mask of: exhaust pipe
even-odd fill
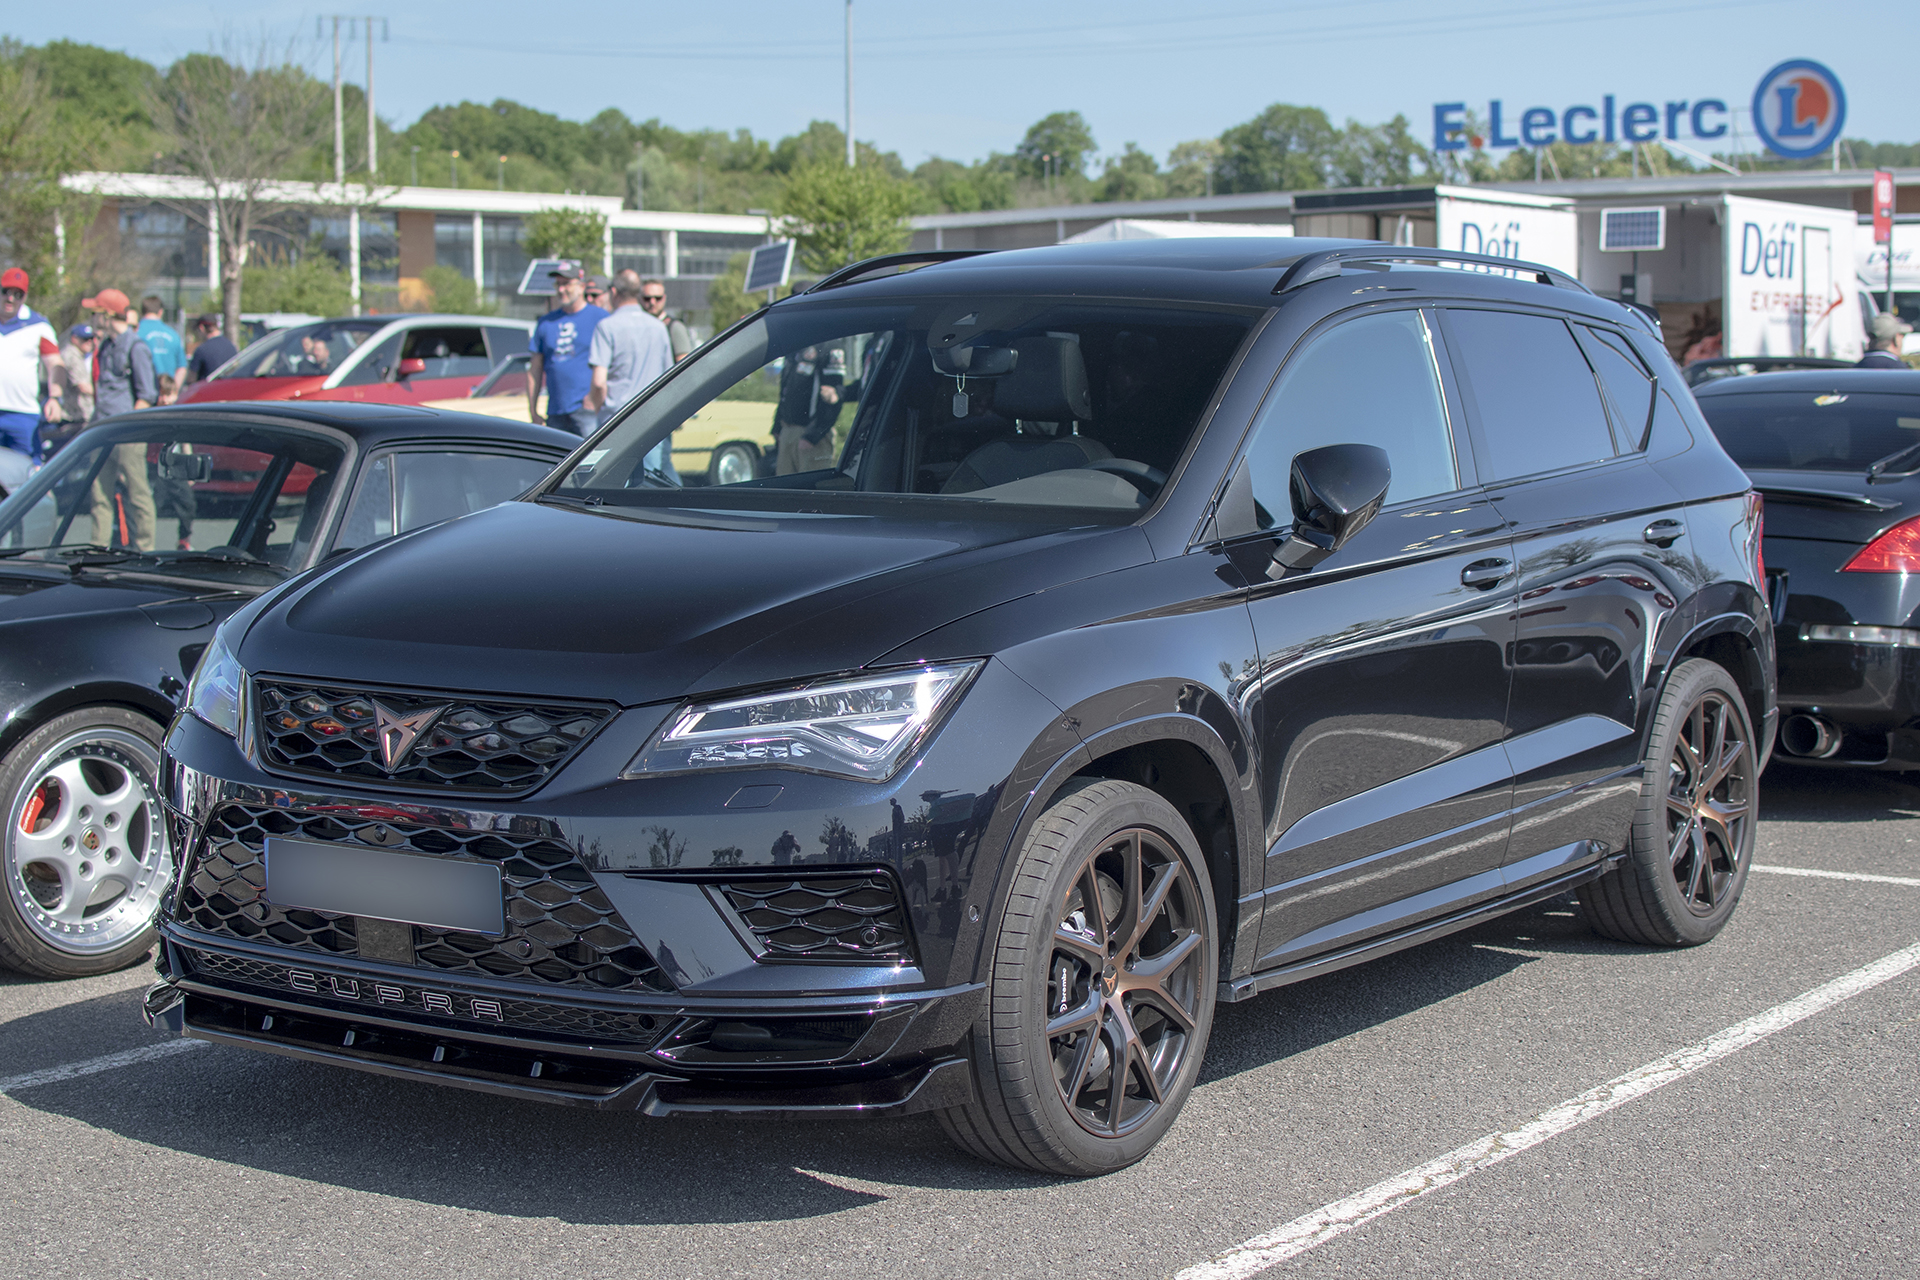
[[[1826,759],[1836,755],[1843,741],[1840,729],[1827,718],[1802,713],[1789,716],[1782,725],[1780,732],[1780,745],[1790,755],[1803,758]]]

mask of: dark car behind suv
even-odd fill
[[[963,1149],[1021,1167],[1090,1174],[1138,1160],[1170,1125],[1199,1072],[1215,1004],[1336,969],[1575,888],[1601,933],[1654,945],[1705,942],[1727,922],[1749,871],[1758,772],[1773,725],[1773,654],[1759,567],[1760,508],[1643,321],[1553,271],[1495,259],[1306,239],[1137,242],[868,263],[754,315],[674,369],[528,498],[392,541],[252,603],[224,627],[169,738],[166,795],[189,860],[170,903],[149,1017],[182,1034],[504,1094],[654,1113],[938,1114]],[[647,468],[647,452],[711,401],[751,393],[779,359],[780,474],[683,492]]]

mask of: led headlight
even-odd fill
[[[959,697],[982,663],[976,662],[921,666],[847,679],[820,681],[797,688],[718,702],[689,704],[679,709],[626,769],[627,776],[733,768],[789,768],[878,782],[890,778]]]
[[[211,726],[238,740],[241,733],[245,675],[225,640],[223,627],[216,634],[201,658],[189,682],[186,705],[190,712]]]

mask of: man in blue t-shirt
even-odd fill
[[[585,302],[586,274],[577,262],[566,262],[550,274],[558,306],[538,319],[529,344],[532,355],[527,386],[529,418],[535,424],[544,422],[584,437],[591,434],[598,426],[598,414],[583,405],[592,383],[590,355],[594,331],[609,312]],[[545,417],[539,412],[538,399],[544,382],[548,394]]]
[[[152,356],[155,375],[178,376],[186,361],[182,337],[164,319],[165,306],[162,299],[154,295],[148,295],[141,300],[141,318],[137,331],[139,339],[146,343]]]

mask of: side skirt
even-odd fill
[[[1454,933],[1528,905],[1555,897],[1607,873],[1623,860],[1624,855],[1615,855],[1562,876],[1528,886],[1513,894],[1494,899],[1433,920],[1344,949],[1322,953],[1220,985],[1218,999],[1223,1002],[1236,1002],[1250,998],[1262,992],[1367,962]]]

